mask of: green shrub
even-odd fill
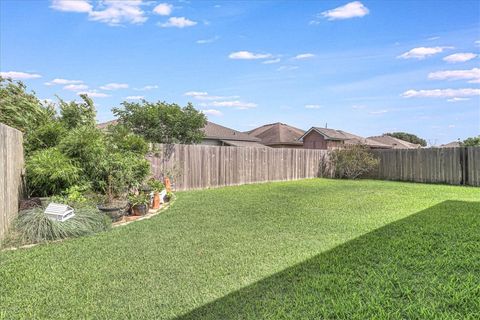
[[[96,208],[90,207],[75,208],[75,216],[66,221],[62,222],[52,220],[45,215],[43,208],[37,208],[21,212],[15,221],[13,233],[15,234],[17,244],[35,243],[88,235],[107,230],[111,223],[109,218],[99,212]]]
[[[26,165],[27,185],[30,194],[36,196],[48,196],[58,194],[62,191],[80,182],[81,169],[76,166],[73,162],[56,148],[50,148],[37,151],[26,159]]]
[[[335,171],[335,177],[340,178],[355,179],[375,169],[379,165],[379,160],[373,155],[364,146],[356,145],[357,146],[352,146],[342,149],[337,149],[331,152],[331,161]]]
[[[84,195],[88,190],[88,186],[81,186],[75,185],[62,192],[62,194],[51,197],[51,201],[53,202],[66,204],[72,206],[83,206],[89,204],[89,199]]]
[[[53,120],[26,132],[25,137],[24,147],[27,154],[31,154],[33,152],[38,150],[47,148],[56,147],[59,143],[62,138],[66,135],[66,130],[62,124],[59,121]]]
[[[116,124],[118,125],[113,125],[108,128],[107,138],[109,142],[109,146],[117,150],[124,151],[128,151],[136,153],[140,155],[145,155],[148,151],[149,147],[148,144],[143,137],[133,134],[131,130],[125,126],[121,124]]]

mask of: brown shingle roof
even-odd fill
[[[305,133],[305,131],[288,125],[283,123],[277,122],[278,123],[267,124],[249,131],[247,133],[252,136],[258,137],[264,145],[275,145],[279,144],[286,145],[303,145],[302,141],[297,140]]]
[[[112,125],[116,125],[118,122],[118,120],[113,120],[105,122],[102,123],[98,123],[97,126],[98,129],[102,129],[102,130],[107,128],[108,126]]]
[[[258,142],[251,141],[247,141],[229,140],[221,140],[221,142],[222,142],[226,145],[238,147],[247,147],[264,148],[268,148],[268,147]]]
[[[209,120],[203,130],[205,134],[205,138],[208,139],[230,140],[247,141],[260,142],[260,139],[242,132],[229,128],[210,122]]]
[[[419,144],[415,144],[387,135],[384,135],[380,136],[374,136],[367,138],[384,144],[389,145],[394,149],[417,149],[421,147]]]

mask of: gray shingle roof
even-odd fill
[[[212,122],[208,121],[206,125],[203,130],[206,136],[204,137],[207,139],[231,140],[247,141],[260,142],[260,139],[258,138],[236,130],[219,125]]]
[[[371,140],[372,140],[388,145],[392,146],[393,149],[417,149],[421,147],[419,144],[415,144],[387,135],[383,135],[381,136],[374,136],[367,138]]]

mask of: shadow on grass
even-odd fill
[[[425,318],[479,318],[480,312],[480,239],[480,202],[446,201],[369,233],[251,285],[198,308],[176,319],[192,319],[376,319]]]

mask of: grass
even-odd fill
[[[177,201],[165,214],[104,233],[24,250],[0,253],[0,318],[11,319],[72,318],[123,319],[323,319],[480,318],[480,312],[480,202],[480,190],[476,188],[374,181],[346,181],[314,179],[292,182],[274,183],[179,193]]]

